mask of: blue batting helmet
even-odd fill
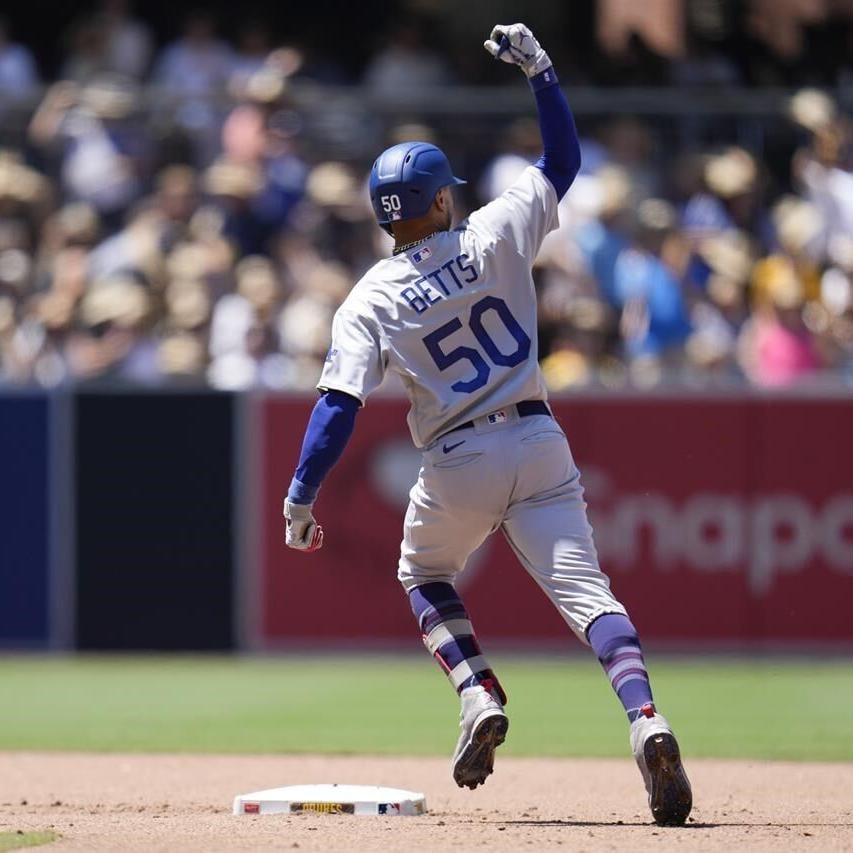
[[[427,213],[438,191],[445,186],[467,183],[453,175],[448,159],[441,149],[429,143],[413,141],[398,144],[385,150],[375,161],[370,174],[369,187],[371,202],[379,225],[390,233],[390,222],[419,218]]]

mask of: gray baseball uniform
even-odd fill
[[[505,740],[509,726],[506,693],[480,647],[467,611],[452,582],[476,547],[500,527],[524,566],[553,602],[580,640],[591,645],[630,721],[632,751],[642,774],[656,823],[683,825],[692,807],[692,794],[670,726],[656,711],[638,635],[599,568],[577,470],[563,432],[551,416],[537,360],[536,303],[531,267],[545,235],[557,225],[557,204],[580,168],[580,148],[572,117],[546,52],[523,23],[495,26],[483,47],[495,58],[522,68],[536,96],[544,154],[501,197],[472,214],[460,227],[446,232],[452,206],[446,189],[465,182],[454,175],[445,154],[433,144],[415,141],[399,143],[382,152],[372,166],[368,186],[377,223],[395,237],[395,256],[377,264],[360,280],[335,316],[332,347],[318,387],[327,391],[313,409],[298,466],[285,500],[286,544],[307,553],[323,546],[323,531],[311,512],[318,489],[352,433],[357,408],[391,370],[400,376],[412,400],[408,426],[424,458],[417,482],[411,490],[398,572],[426,645],[461,698],[460,732],[451,765],[455,783],[473,790],[493,772],[495,751]]]
[[[626,613],[610,592],[608,579],[599,568],[579,478],[565,435],[549,414],[521,417],[515,403],[547,398],[537,358],[535,295],[531,267],[544,236],[557,226],[557,197],[551,182],[533,166],[499,198],[475,212],[456,229],[435,234],[411,249],[376,264],[357,284],[338,311],[333,324],[332,345],[318,388],[343,391],[364,402],[389,370],[399,373],[412,401],[408,421],[414,443],[423,450],[423,466],[411,491],[398,574],[406,590],[430,581],[450,581],[489,534],[501,527],[520,560],[584,643],[586,627],[601,613]]]

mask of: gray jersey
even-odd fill
[[[331,346],[318,388],[343,391],[363,401],[380,385],[387,371],[399,373],[411,401],[408,423],[415,446],[425,447],[457,425],[524,400],[545,400],[547,391],[538,365],[536,303],[531,268],[544,236],[558,225],[556,192],[539,168],[529,167],[507,192],[475,212],[457,228],[435,235],[411,249],[375,264],[353,289],[334,317]]]

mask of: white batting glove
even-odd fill
[[[551,60],[527,26],[521,23],[517,23],[510,25],[495,25],[488,40],[484,42],[485,49],[494,57],[510,64],[518,65],[523,70],[527,77],[531,78],[553,66]]]
[[[283,514],[286,520],[286,527],[285,542],[288,547],[307,553],[317,551],[322,547],[324,535],[322,527],[316,523],[312,513],[312,506],[292,503],[285,498]]]

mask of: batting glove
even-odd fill
[[[316,523],[312,513],[312,505],[294,504],[286,499],[284,503],[284,516],[286,520],[286,527],[285,542],[288,547],[307,553],[317,551],[322,547],[324,535],[322,527]]]
[[[548,55],[542,48],[528,27],[520,22],[510,25],[496,25],[491,32],[490,39],[484,42],[485,49],[494,57],[510,64],[518,65],[523,70],[527,77],[531,78],[551,67],[552,63]]]

